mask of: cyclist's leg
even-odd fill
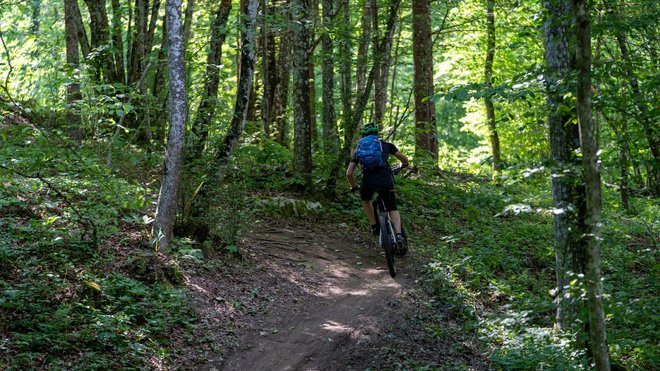
[[[377,223],[374,210],[371,201],[372,197],[373,199],[374,190],[363,186],[360,190],[361,199],[363,208],[366,215],[369,221],[370,225],[376,225]]]
[[[401,232],[401,223],[400,214],[398,210],[397,210],[395,193],[394,189],[390,189],[380,195],[384,198],[383,199],[386,207],[389,211],[390,220],[391,220],[395,233],[400,234]]]

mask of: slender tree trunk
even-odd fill
[[[353,122],[352,117],[353,116],[352,109],[352,45],[351,39],[352,27],[350,17],[350,0],[344,0],[343,22],[339,48],[340,52],[341,95],[342,105],[342,124],[344,131],[344,143],[352,141],[352,134],[349,135],[351,126]]]
[[[155,241],[158,247],[165,249],[169,247],[172,236],[172,231],[176,215],[176,203],[178,190],[181,178],[185,131],[185,126],[187,115],[187,100],[185,88],[185,70],[183,36],[181,13],[181,0],[167,0],[166,12],[167,16],[169,47],[168,54],[170,123],[163,179],[160,190],[154,226]]]
[[[579,298],[571,297],[565,290],[583,269],[579,255],[581,226],[579,220],[584,199],[584,190],[580,185],[581,181],[578,173],[579,161],[575,155],[579,148],[579,132],[572,113],[576,110],[570,100],[564,100],[567,92],[572,91],[571,72],[574,68],[570,57],[571,19],[571,3],[567,0],[549,0],[543,2],[548,16],[545,25],[545,56],[547,68],[546,85],[549,115],[548,117],[551,158],[554,164],[552,171],[552,182],[554,209],[555,249],[557,284],[555,299],[557,305],[556,322],[558,330],[568,330],[574,326],[578,313]]]
[[[306,0],[308,3],[308,7],[309,11],[308,16],[310,20],[309,23],[310,26],[307,32],[308,38],[308,55],[309,65],[308,69],[309,73],[309,92],[310,114],[310,129],[312,145],[314,150],[318,151],[320,147],[320,141],[318,137],[318,125],[316,103],[316,77],[315,62],[313,56],[315,49],[318,44],[314,42],[315,35],[319,20],[318,13],[319,0]]]
[[[142,73],[143,62],[145,57],[145,47],[147,39],[147,14],[148,0],[135,0],[135,16],[133,28],[132,45],[129,45],[130,51],[128,61],[128,81],[130,85],[135,85],[139,79]]]
[[[433,99],[428,99],[434,94],[433,73],[432,38],[431,29],[431,11],[429,0],[413,0],[413,45],[414,79],[415,119],[415,157],[418,162],[431,161],[433,168],[437,167],[438,153],[438,144],[436,131],[435,106]]]
[[[39,33],[40,27],[41,0],[30,0],[31,12],[31,19],[32,23],[30,31],[32,35],[36,35]]]
[[[339,142],[336,124],[336,119],[334,97],[335,82],[334,63],[334,44],[328,30],[331,26],[332,18],[334,11],[334,0],[323,0],[322,7],[324,30],[322,37],[322,72],[323,94],[323,108],[322,113],[324,141],[323,139],[325,153],[331,157],[329,158],[334,158],[337,154],[339,146]]]
[[[165,74],[167,70],[167,56],[169,47],[167,34],[168,32],[167,24],[164,17],[163,28],[163,37],[157,60],[158,65],[155,73],[152,91],[152,94],[155,98],[157,111],[162,112],[167,112],[166,104],[168,96],[168,91],[164,89],[165,81]],[[155,127],[156,141],[163,142],[165,135],[165,128],[164,115],[156,115],[154,123]]]
[[[158,21],[158,15],[160,7],[161,1],[159,0],[154,0],[151,10],[151,15],[149,19],[149,24],[146,33],[145,37],[144,54],[145,58],[149,56],[152,50],[153,46],[153,42]],[[141,66],[146,66],[146,62],[142,60]],[[184,41],[186,41],[185,36],[184,32]]]
[[[586,230],[583,239],[586,260],[585,265],[586,269],[585,274],[588,302],[590,347],[592,355],[595,361],[595,369],[599,371],[610,370],[609,356],[607,344],[600,265],[601,184],[598,154],[598,128],[593,124],[591,92],[591,39],[588,0],[573,0],[573,7],[575,20],[577,55],[577,109],[580,132],[585,187],[586,205]]]
[[[184,45],[184,50],[186,50],[192,36],[192,30],[193,16],[195,5],[195,0],[187,0],[185,12],[183,35]]]
[[[293,71],[293,88],[296,93],[293,96],[294,136],[294,158],[293,169],[294,175],[303,179],[305,189],[311,188],[311,172],[312,168],[311,153],[311,126],[309,72],[309,32],[310,28],[309,21],[309,0],[296,0],[293,4],[293,18],[296,25],[294,32]]]
[[[233,117],[229,131],[224,139],[221,147],[217,153],[217,159],[219,160],[227,158],[238,141],[244,129],[254,76],[255,42],[256,22],[259,0],[248,0],[246,12],[244,19],[241,48],[241,52],[240,75]]]
[[[109,24],[107,13],[105,0],[85,0],[90,14],[91,47],[99,52],[99,63],[97,66],[101,71],[105,81],[110,82],[114,82],[119,81],[115,75],[114,57],[110,52],[108,47],[110,43]]]
[[[368,54],[372,31],[372,26],[373,10],[372,6],[373,4],[371,0],[365,0],[362,16],[362,34],[358,45],[358,49],[356,73],[357,91],[359,95],[365,88],[368,58]]]
[[[86,30],[83,23],[79,7],[77,2],[70,4],[73,18],[74,17],[73,21],[75,25],[78,40],[82,54],[83,59],[87,58],[91,52],[91,48],[89,42]]]
[[[75,20],[75,15],[78,10],[76,0],[65,0],[65,23],[66,45],[66,60],[69,67],[76,71],[80,63],[78,35]],[[67,101],[70,107],[67,113],[67,119],[69,127],[69,132],[72,139],[80,146],[83,138],[81,126],[80,128],[81,120],[80,115],[75,112],[74,103],[81,99],[80,84],[75,75],[73,81],[67,85]]]
[[[376,77],[376,65],[373,65],[369,73],[364,91],[359,95],[353,110],[354,114],[351,116],[353,120],[347,127],[347,131],[344,138],[353,138],[361,121],[368,100]],[[340,168],[349,161],[352,142],[351,140],[346,140],[331,170],[326,185],[326,189],[333,194],[336,186],[336,181],[339,176]],[[390,4],[390,10],[387,23],[385,35],[391,33],[399,12],[400,0],[392,0]],[[377,54],[382,53],[385,47],[386,41],[382,37],[376,50]]]
[[[292,57],[292,43],[291,41],[293,34],[290,29],[285,29],[280,38],[280,45],[278,54],[277,73],[277,82],[274,97],[272,117],[277,131],[275,136],[276,142],[287,147],[288,125],[287,110],[288,104]],[[288,11],[285,15],[289,16]]]
[[[391,59],[392,47],[392,42],[395,30],[395,28],[393,28],[390,34],[386,36],[386,44],[384,49],[384,53],[380,56],[375,56],[374,62],[378,64],[378,74],[374,84],[375,84],[374,100],[374,121],[382,125],[382,122],[385,114],[388,95],[388,83]],[[374,33],[378,36],[378,12],[376,6],[377,2],[374,0]],[[376,49],[376,43],[374,43],[374,52]]]
[[[226,27],[231,7],[231,0],[222,0],[217,9],[211,26],[210,49],[208,53],[206,71],[204,80],[205,84],[200,103],[198,109],[195,122],[192,127],[191,132],[193,140],[191,158],[199,158],[202,152],[208,136],[208,127],[215,113],[220,76],[219,75],[219,66],[221,63],[222,49],[227,33]]]
[[[115,74],[117,81],[123,84],[127,84],[126,77],[126,72],[124,58],[123,32],[121,15],[122,15],[121,5],[119,0],[111,0],[113,18],[112,21],[112,36],[114,47],[116,50],[114,61],[115,69]]]
[[[640,115],[640,121],[643,126],[645,135],[655,164],[650,169],[649,178],[652,192],[656,197],[660,197],[660,130],[658,125],[653,125],[650,120],[643,93],[640,88],[638,80],[633,69],[633,62],[628,49],[628,41],[625,33],[622,28],[617,28],[616,37],[622,57],[622,66],[627,76],[632,92],[632,100]],[[621,18],[625,18],[624,7],[622,2],[620,9],[620,14]]]
[[[262,129],[265,135],[268,139],[270,136],[270,106],[271,100],[270,95],[272,91],[271,87],[272,85],[270,73],[271,69],[271,62],[274,53],[272,47],[269,32],[269,26],[267,18],[269,16],[267,0],[261,0],[261,31],[262,65],[261,69],[263,90],[261,102],[261,109]]]
[[[489,130],[491,145],[493,179],[495,179],[500,169],[500,147],[499,138],[496,126],[495,113],[492,97],[493,77],[493,66],[495,51],[495,16],[494,12],[495,0],[487,0],[487,47],[485,65],[485,84],[488,91],[485,98],[485,104],[487,120],[487,126]]]
[[[397,40],[394,52],[394,56],[393,69],[390,90],[393,96],[396,89],[397,71],[399,56],[399,50],[401,38],[401,35],[403,27],[403,20],[400,16],[399,22]],[[398,116],[398,112],[399,108],[397,106],[397,115],[393,116],[394,110],[390,109],[388,117],[391,124],[393,121],[393,117],[399,117]]]

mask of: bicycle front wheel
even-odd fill
[[[394,245],[396,242],[393,238],[393,230],[391,224],[389,220],[384,214],[384,212],[379,213],[380,233],[380,244],[384,251],[389,272],[393,279],[396,275],[396,270],[394,264]]]

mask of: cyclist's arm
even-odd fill
[[[398,152],[394,153],[394,157],[395,157],[401,162],[402,166],[403,167],[404,167],[408,166],[409,162],[408,158],[400,151],[396,151]]]
[[[351,188],[355,188],[356,184],[354,174],[357,165],[356,163],[351,161],[348,166],[347,170],[346,171],[346,177],[351,187]]]

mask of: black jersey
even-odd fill
[[[394,144],[381,140],[383,154],[382,152],[383,159],[386,164],[386,167],[367,169],[363,168],[362,179],[362,186],[369,188],[394,188],[394,183],[391,169],[387,161],[389,155],[393,155],[399,151],[397,147]],[[354,152],[350,161],[360,165],[360,162],[355,152]]]

